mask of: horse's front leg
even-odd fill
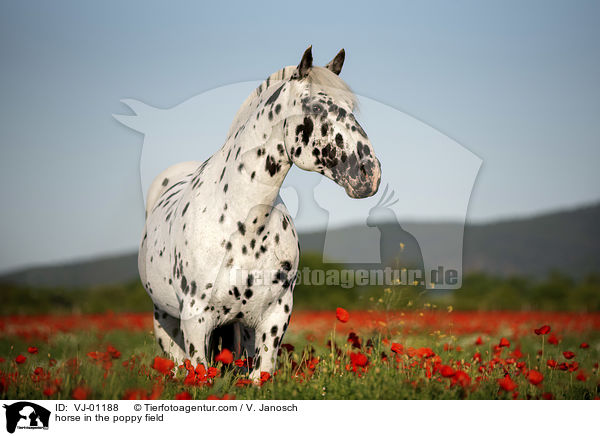
[[[201,363],[208,367],[209,340],[213,328],[211,322],[211,320],[202,315],[197,315],[197,316],[181,320],[181,324],[183,332],[186,353],[192,363],[196,364]]]
[[[278,351],[288,326],[292,307],[292,292],[288,291],[281,299],[274,303],[272,307],[262,318],[255,331],[255,354],[253,360],[253,370],[250,374],[250,379],[255,380],[259,380],[261,376],[261,372],[267,372],[272,374],[276,367]]]

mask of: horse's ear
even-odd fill
[[[295,74],[296,78],[303,78],[307,76],[309,72],[313,65],[312,49],[312,45],[306,49],[300,62],[297,67]]]
[[[345,58],[345,50],[342,48],[338,53],[326,66],[327,70],[328,69],[337,75],[339,75],[342,69]]]

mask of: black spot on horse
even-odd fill
[[[303,124],[299,124],[296,128],[295,132],[297,137],[302,134],[301,141],[306,145],[307,145],[312,134],[314,126],[312,121],[309,117],[305,117]]]
[[[245,235],[246,230],[245,226],[242,222],[238,221],[237,224],[239,232],[243,235]]]
[[[265,169],[270,175],[272,177],[281,170],[281,164],[276,162],[274,158],[270,155],[268,155],[265,164]]]
[[[266,100],[265,105],[270,105],[274,103],[278,98],[285,84],[283,84],[269,97],[270,98]]]

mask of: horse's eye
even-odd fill
[[[322,110],[322,109],[321,105],[317,104],[314,104],[312,108],[313,112],[317,114],[321,112]]]

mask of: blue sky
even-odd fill
[[[600,198],[600,177],[597,167],[600,155],[600,2],[417,2],[369,3],[365,2],[239,3],[216,4],[149,2],[39,2],[3,2],[0,8],[0,196],[1,241],[0,270],[135,250],[143,224],[143,205],[138,174],[142,136],[119,124],[110,114],[127,112],[119,101],[124,97],[135,98],[157,107],[169,108],[214,87],[263,78],[284,65],[296,64],[303,50],[312,43],[316,62],[325,63],[343,46],[348,54],[342,75],[357,93],[393,107],[419,119],[463,145],[484,160],[469,204],[469,221],[479,222],[537,213],[594,202]]]

